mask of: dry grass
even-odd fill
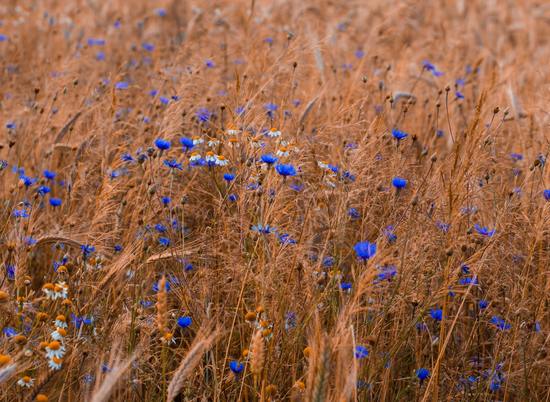
[[[0,327],[0,400],[7,401],[43,399],[66,401],[102,400],[123,401],[194,400],[397,401],[540,401],[550,399],[549,317],[550,216],[550,173],[546,159],[550,151],[550,7],[541,1],[288,1],[3,0],[0,4],[0,159],[4,160],[0,174]],[[362,240],[377,244],[370,258],[360,259],[353,247]],[[186,151],[180,142],[182,136],[205,141]],[[297,174],[283,178],[280,164],[292,164]],[[269,153],[280,158],[270,167],[260,158]],[[393,177],[406,178],[406,188],[394,188]],[[160,150],[156,139],[170,140],[170,149]],[[393,137],[394,128],[409,134],[400,141]],[[34,381],[31,389],[20,385],[26,375]],[[196,150],[206,165],[189,161]],[[224,157],[207,164],[208,151]],[[52,180],[44,176],[45,169],[57,174]]]

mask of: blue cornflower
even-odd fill
[[[12,337],[18,334],[15,328],[11,327],[4,327],[2,330],[3,334],[8,338]]]
[[[169,239],[165,237],[159,237],[158,242],[159,240],[159,244],[165,247],[168,247],[170,244],[170,239]]]
[[[354,54],[356,58],[361,59],[364,57],[365,53],[363,50],[359,49],[357,50],[356,50]]]
[[[444,133],[444,131],[440,129],[436,130],[436,137],[439,138],[443,137]]]
[[[515,161],[519,161],[523,160],[523,155],[519,153],[511,153],[510,155],[511,159]]]
[[[232,202],[233,202],[237,201],[238,197],[234,194],[231,194],[228,196],[228,200]]]
[[[147,42],[143,42],[145,43],[142,43],[142,48],[147,51],[150,52],[154,51],[155,46],[152,44]]]
[[[392,130],[392,136],[399,141],[407,137],[409,135],[405,132],[394,128]]]
[[[392,180],[392,184],[395,188],[400,189],[404,188],[407,184],[407,180],[403,178],[399,177],[394,177]]]
[[[87,42],[88,44],[88,46],[101,46],[105,45],[106,41],[103,39],[89,38]]]
[[[212,113],[206,108],[199,108],[196,113],[196,117],[198,118],[200,122],[204,123],[209,121],[212,116]]]
[[[162,8],[158,8],[156,9],[155,10],[155,14],[160,17],[164,17],[168,14],[167,13],[166,9]]]
[[[426,61],[423,62],[423,68],[427,70],[428,71],[432,72],[433,75],[437,77],[443,75],[443,72],[438,71],[435,65],[426,60]]]
[[[394,228],[393,225],[388,225],[387,227],[383,229],[383,232],[387,239],[390,244],[392,244],[396,242],[397,240],[397,236],[394,232]]]
[[[459,91],[456,91],[455,94],[456,98],[459,99],[464,99],[464,95]]]
[[[51,206],[56,207],[60,206],[62,204],[62,200],[58,198],[50,198],[49,202]]]
[[[95,56],[96,60],[99,61],[104,61],[105,59],[105,53],[102,51],[98,51]]]
[[[489,388],[491,392],[495,392],[498,391],[501,387],[502,380],[499,373],[497,373],[491,377],[491,382],[490,380]]]
[[[417,377],[421,382],[428,378],[430,376],[430,372],[428,369],[424,368],[419,368],[421,369],[416,370],[416,375]]]
[[[269,225],[256,224],[258,225],[253,225],[251,229],[252,231],[263,234],[270,234],[276,232],[276,228],[273,227]]]
[[[122,245],[118,244],[117,243],[114,247],[115,254],[116,253],[117,253],[121,252],[123,248]]]
[[[45,178],[49,180],[52,180],[56,177],[56,173],[52,171],[46,170],[44,170],[43,174]]]
[[[284,177],[291,176],[295,176],[296,174],[296,170],[293,165],[287,164],[277,164],[275,168],[280,175]]]
[[[167,230],[166,226],[165,226],[162,224],[158,223],[157,225],[156,223],[154,227],[157,232],[162,233],[166,232]]]
[[[350,291],[352,288],[352,283],[350,282],[341,282],[340,287],[342,290],[343,291]]]
[[[8,122],[7,124],[6,122],[6,128],[10,130],[12,130],[16,128],[16,123],[12,122]]]
[[[225,173],[223,176],[224,180],[228,182],[228,183],[235,179],[235,175],[231,173]]]
[[[2,34],[0,34],[0,42],[4,42],[8,40],[8,37],[6,35]]]
[[[324,267],[332,267],[334,264],[334,257],[330,256],[325,256],[322,263]]]
[[[479,301],[478,304],[480,310],[486,309],[490,303],[486,300],[483,299]]]
[[[26,218],[30,216],[27,210],[26,209],[22,209],[18,210],[16,208],[13,212],[13,216],[16,218]]]
[[[465,84],[465,80],[461,78],[457,78],[455,81],[455,84],[458,86],[462,86],[462,88]]]
[[[360,359],[367,357],[369,355],[369,351],[368,350],[365,346],[359,345],[358,344],[355,348],[354,354],[355,358]]]
[[[441,309],[431,309],[430,312],[430,317],[436,321],[441,321],[443,317],[443,313]]]
[[[214,61],[208,59],[208,60],[205,61],[205,66],[208,68],[214,68],[215,66],[215,65]]]
[[[385,265],[387,266],[380,267],[380,272],[377,276],[375,282],[380,282],[386,280],[390,280],[397,275],[397,269],[395,266],[391,265]]]
[[[129,85],[128,82],[124,81],[120,81],[115,84],[115,89],[122,90],[128,89]]]
[[[494,234],[496,229],[489,230],[487,227],[482,227],[478,224],[475,224],[474,227],[475,230],[480,234],[487,237],[492,237]]]
[[[439,221],[438,222],[437,220],[436,225],[442,232],[446,233],[448,232],[450,228],[450,224]]]
[[[135,160],[132,156],[131,154],[126,152],[121,156],[121,160],[124,162],[134,162]]]
[[[160,102],[165,105],[169,104],[170,103],[170,99],[166,97],[162,96],[160,97],[159,98]]]
[[[16,266],[11,264],[8,264],[5,266],[7,278],[12,281],[15,280]]]
[[[50,187],[43,185],[39,187],[38,187],[37,191],[39,195],[44,195],[51,192],[51,191]]]
[[[261,156],[261,161],[269,165],[274,164],[276,161],[277,163],[278,158],[277,158],[271,154],[265,154]]]
[[[171,160],[164,160],[163,163],[166,166],[171,169],[183,170],[183,166],[182,163],[177,162],[176,158]]]
[[[289,244],[294,245],[292,244],[297,244],[297,241],[293,239],[292,239],[290,235],[286,233],[285,233],[278,235],[279,242],[282,244]]]
[[[354,245],[354,249],[356,253],[357,257],[358,257],[365,261],[371,258],[375,255],[376,251],[377,248],[376,243],[371,243],[367,241],[363,241],[365,242],[359,242]]]
[[[356,208],[349,208],[348,211],[348,215],[352,220],[360,218],[360,214],[357,210]]]
[[[234,360],[229,363],[230,370],[235,374],[240,374],[244,369],[244,364],[240,363],[240,362]]]
[[[458,283],[461,285],[465,285],[469,286],[470,284],[475,285],[479,284],[478,283],[478,281],[477,276],[474,275],[473,277],[463,277],[459,279]]]
[[[171,198],[167,196],[163,196],[161,199],[162,204],[166,206],[167,205],[171,202]]]
[[[546,201],[550,201],[550,189],[545,189],[543,192],[543,197],[544,197]]]
[[[195,145],[192,139],[191,138],[183,137],[181,139],[180,137],[180,142],[183,147],[185,151],[191,150]]]
[[[25,186],[25,187],[29,187],[33,185],[37,180],[36,178],[32,178],[25,175],[21,175],[19,179],[22,181]]]
[[[192,318],[188,316],[182,316],[177,319],[177,323],[180,328],[185,328],[189,327],[192,323]]]
[[[278,107],[276,104],[270,102],[265,104],[264,107],[267,112],[273,112],[277,111]]]
[[[161,139],[163,138],[159,138],[154,141],[154,145],[160,150],[162,151],[170,149],[171,145],[171,143],[169,140]]]
[[[490,320],[489,322],[497,327],[499,330],[504,331],[511,329],[511,324],[506,322],[504,319],[498,316],[493,316]]]
[[[86,260],[94,251],[95,253],[95,247],[91,245],[81,245],[81,250],[83,254],[83,259]]]

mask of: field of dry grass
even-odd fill
[[[0,401],[550,401],[550,171],[547,160],[550,149],[550,4],[533,0],[351,1],[329,0],[191,0],[2,0],[0,7],[0,329]]]

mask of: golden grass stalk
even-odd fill
[[[194,369],[196,368],[200,361],[202,356],[206,353],[216,338],[218,334],[217,332],[209,332],[209,330],[201,330],[197,335],[194,342],[176,370],[168,387],[167,401],[169,402],[173,401],[180,392],[183,387],[185,380]]]

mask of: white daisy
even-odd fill
[[[58,341],[51,341],[45,349],[46,351],[46,358],[51,359],[60,359],[64,356],[65,352],[66,351],[64,346]]]
[[[216,162],[215,160],[216,165],[221,166],[225,166],[229,164],[229,161],[222,155],[216,155]]]
[[[17,384],[22,387],[31,388],[34,384],[34,379],[28,376],[25,376],[23,377],[17,381]]]
[[[48,360],[48,364],[51,369],[53,370],[57,370],[61,368],[62,366],[62,359],[60,358],[53,357],[53,358]]]
[[[190,157],[189,160],[191,162],[196,161],[201,159],[201,155],[197,152],[192,152]]]
[[[268,132],[267,135],[272,138],[280,137],[282,132],[275,128],[271,128]]]

